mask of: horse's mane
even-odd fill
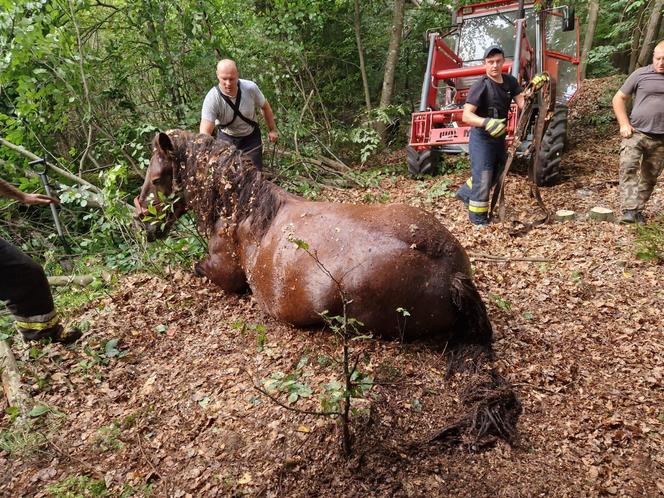
[[[187,207],[197,213],[199,225],[208,236],[212,234],[216,221],[222,217],[232,222],[239,223],[251,216],[251,228],[256,235],[263,236],[282,204],[283,193],[281,189],[263,178],[261,172],[233,146],[203,134],[198,135],[182,130],[170,130],[166,132],[174,146],[175,165],[173,181],[176,187],[187,193]]]

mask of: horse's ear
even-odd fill
[[[157,136],[155,142],[158,147],[162,153],[166,153],[173,152],[174,148],[173,144],[170,138],[166,133],[160,132]]]

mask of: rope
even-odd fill
[[[523,92],[525,103],[515,131],[513,142],[508,148],[508,156],[504,168],[493,192],[490,209],[490,219],[494,219],[497,211],[498,218],[502,223],[506,217],[505,185],[508,173],[516,154],[517,150],[526,136],[531,119],[535,100],[537,92],[530,82]],[[550,214],[542,199],[540,191],[535,180],[535,172],[541,163],[541,157],[535,153],[534,160],[530,162],[528,170],[529,185],[531,196],[535,198],[539,208],[543,213],[543,217],[531,222],[514,219],[510,221],[514,227],[509,233],[513,235],[524,235],[536,226],[550,222]],[[542,138],[553,114],[554,102],[552,95],[554,94],[553,83],[550,78],[541,88],[542,104],[535,125],[533,141],[525,155],[529,155],[539,150]]]

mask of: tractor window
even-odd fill
[[[556,13],[548,13],[546,21],[546,49],[552,51],[574,58],[578,57],[577,50],[577,34],[576,30],[566,32],[562,31],[562,26],[563,20],[562,16]]]
[[[516,11],[511,11],[498,14],[464,19],[461,31],[458,53],[465,65],[481,65],[484,51],[488,46],[496,44],[502,46],[508,59],[513,58],[515,47],[515,34],[514,21],[516,17]],[[533,11],[529,8],[526,12],[527,34],[532,43],[535,24]]]

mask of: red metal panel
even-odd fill
[[[430,147],[451,144],[468,144],[471,126],[467,126],[461,121],[463,109],[452,109],[450,110],[430,111],[418,113],[414,113],[412,117],[411,134],[409,145],[417,150],[422,150]],[[508,136],[512,136],[517,124],[519,114],[516,104],[512,104],[508,120]],[[458,123],[460,126],[452,126],[452,123]],[[511,143],[512,138],[508,138],[507,142]]]
[[[482,75],[486,74],[486,70],[484,65],[478,65],[452,69],[447,69],[435,71],[432,71],[434,78],[438,80]],[[503,64],[502,72],[506,73],[510,72],[514,61],[508,61]]]
[[[496,13],[496,10],[513,10],[518,8],[518,2],[514,0],[491,0],[493,1],[484,2],[457,8],[457,16],[462,17],[470,15],[475,15],[487,13]],[[524,8],[532,7],[533,4],[537,3],[537,0],[533,1],[524,2]]]

